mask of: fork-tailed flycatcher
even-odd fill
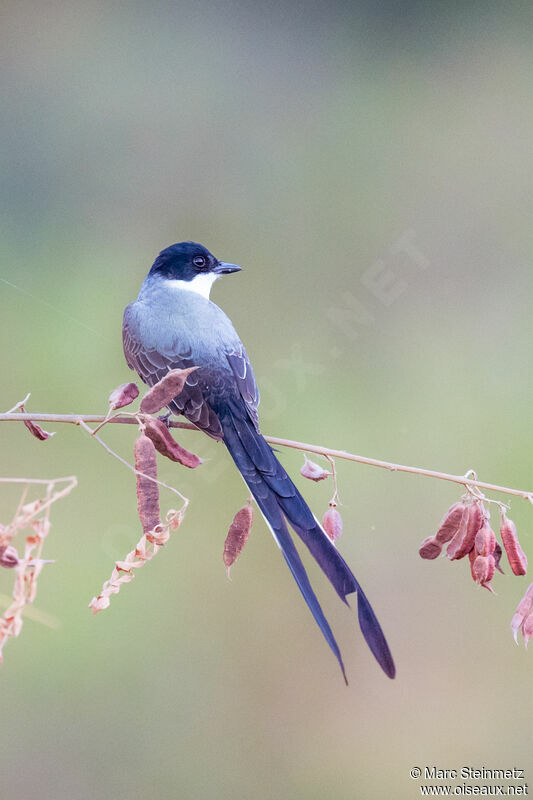
[[[301,539],[345,603],[347,595],[356,592],[360,627],[368,645],[384,672],[393,679],[395,667],[386,639],[370,604],[350,569],[311,511],[294,484],[259,431],[258,414],[259,395],[249,358],[230,320],[222,310],[209,299],[211,287],[218,277],[241,270],[240,266],[219,261],[202,245],[192,242],[182,242],[168,247],[159,254],[143,283],[137,300],[125,309],[123,325],[123,343],[127,363],[149,387],[156,383],[172,368],[199,367],[188,376],[184,389],[169,405],[170,412],[182,415],[212,438],[223,441],[262,513],[316,621],[346,676],[340,650],[313,590],[302,562],[289,532],[288,524]]]

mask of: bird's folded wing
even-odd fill
[[[125,315],[123,329],[123,342],[124,352],[128,366],[137,373],[148,386],[152,386],[164,377],[170,369],[181,369],[196,366],[190,348],[177,348],[171,353],[149,348],[144,345],[134,320]],[[167,407],[175,414],[183,414],[187,419],[213,438],[222,439],[222,429],[217,415],[206,398],[205,384],[207,379],[213,384],[212,376],[201,375],[197,370],[189,375],[182,391]],[[201,371],[205,373],[205,368]]]
[[[260,399],[259,392],[251,364],[245,349],[239,342],[240,346],[236,347],[230,352],[226,352],[226,357],[234,376],[240,395],[244,401],[247,412],[254,425],[255,429],[259,432],[258,417],[258,407]]]

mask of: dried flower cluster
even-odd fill
[[[172,509],[167,512],[165,523],[159,523],[154,530],[143,535],[133,550],[127,554],[124,560],[115,562],[115,566],[109,579],[105,582],[99,595],[91,600],[89,606],[95,614],[109,606],[111,595],[118,594],[122,585],[131,582],[135,576],[134,570],[141,567],[155,556],[163,544],[169,539],[170,531],[178,528],[184,516],[184,508],[177,510]]]
[[[15,577],[11,603],[0,618],[0,664],[3,659],[3,649],[8,639],[20,635],[23,623],[22,617],[25,608],[34,602],[36,596],[38,579],[44,565],[51,562],[42,559],[43,544],[50,530],[50,509],[52,504],[69,493],[78,484],[75,477],[50,480],[27,480],[12,522],[7,525],[0,525],[0,567],[14,570]],[[26,503],[29,489],[32,484],[46,486],[45,496]],[[12,542],[22,531],[27,531],[25,539],[23,555],[20,556]],[[66,486],[60,489],[56,486],[66,482]],[[10,479],[0,479],[4,482],[10,482]]]
[[[422,559],[436,559],[441,553],[447,543],[446,554],[450,560],[459,560],[469,555],[472,576],[475,582],[492,591],[491,581],[497,568],[501,573],[500,560],[503,551],[490,525],[490,515],[481,499],[467,497],[449,508],[444,517],[435,535],[425,539],[418,550]],[[512,570],[515,575],[525,575],[527,568],[527,559],[519,543],[514,523],[506,516],[505,508],[501,506],[501,516],[500,535]]]
[[[164,422],[148,415],[159,411],[181,392],[192,369],[170,371],[145,394],[140,403],[141,414],[136,415],[141,431],[134,444],[134,471],[136,475],[137,507],[143,535],[133,550],[121,561],[116,562],[110,578],[105,582],[99,595],[92,599],[89,606],[95,614],[109,606],[111,596],[118,593],[122,585],[134,579],[135,571],[154,557],[161,547],[169,540],[170,531],[178,528],[184,516],[188,502],[180,493],[158,480],[157,461],[157,452],[175,462],[194,468],[202,463],[200,458],[181,447],[175,440]],[[119,387],[110,395],[110,409],[121,408],[132,403],[139,394],[136,384],[130,383]],[[172,509],[167,512],[164,523],[161,519],[159,496],[159,486],[171,489],[183,499],[183,505],[179,510]]]
[[[431,560],[438,557],[446,546],[446,555],[450,561],[463,559],[468,555],[472,579],[479,585],[493,592],[492,581],[496,570],[503,573],[500,563],[502,555],[502,548],[490,524],[490,514],[485,504],[486,498],[468,495],[448,509],[435,535],[424,539],[419,548],[419,553],[422,558]],[[512,573],[518,576],[525,575],[527,570],[527,558],[519,543],[515,523],[508,518],[503,504],[498,504],[500,508],[500,536]],[[527,617],[528,612],[520,624],[513,620],[513,629],[514,635]],[[525,625],[528,632],[533,626],[533,620]],[[524,597],[522,611],[526,605]],[[530,633],[525,638],[527,643]]]

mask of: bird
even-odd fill
[[[343,602],[348,605],[347,596],[356,592],[359,625],[370,650],[387,676],[395,678],[395,664],[384,634],[370,603],[350,568],[322,527],[260,431],[258,418],[259,394],[250,359],[230,319],[210,298],[211,287],[218,278],[241,271],[241,266],[219,260],[203,245],[189,240],[168,246],[160,252],[142,284],[137,300],[126,307],[123,319],[123,345],[126,362],[149,387],[159,382],[169,370],[196,367],[188,376],[183,389],[168,405],[168,413],[183,416],[211,438],[223,442],[258,506],[316,622],[339,664],[344,680],[348,683],[340,649],[313,589],[289,528],[301,539]]]

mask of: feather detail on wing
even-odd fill
[[[257,409],[260,401],[259,391],[255,379],[252,367],[244,346],[241,346],[238,350],[234,350],[230,353],[226,353],[226,356],[233,373],[241,396],[244,401],[248,414],[254,425],[255,429],[259,432],[258,417]]]
[[[177,351],[171,354],[163,354],[156,349],[149,350],[144,347],[125,317],[123,328],[123,344],[126,361],[131,370],[135,370],[148,386],[152,386],[160,380],[170,369],[182,369],[195,366],[190,349],[183,348],[182,352]],[[203,381],[201,372],[205,373],[205,369],[200,369],[189,375],[182,391],[168,406],[169,410],[178,415],[182,414],[191,422],[210,436],[218,440],[222,438],[222,429],[217,414],[211,407],[205,397],[205,379],[209,380],[213,376],[205,376]]]

